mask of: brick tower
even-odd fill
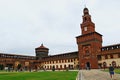
[[[48,55],[49,50],[50,49],[46,48],[42,43],[41,46],[37,48],[35,48],[36,56],[39,60],[40,59],[43,57],[47,57]]]
[[[83,13],[83,17],[82,15],[83,21],[80,26],[81,26],[81,30],[82,34],[81,35],[76,37],[77,43],[78,45],[79,59],[80,68],[86,69],[90,69],[90,68],[94,69],[98,68],[98,61],[97,56],[99,53],[102,46],[102,35],[95,31],[95,25],[92,21],[91,18],[91,14],[90,16],[88,8],[84,8]]]

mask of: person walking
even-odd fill
[[[109,67],[109,71],[111,79],[115,78],[114,77],[114,68],[113,65],[112,67],[110,63]]]

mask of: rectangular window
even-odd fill
[[[120,52],[118,55],[118,58],[120,58]]]
[[[66,59],[65,62],[66,64]]]
[[[74,60],[75,62],[75,59]]]
[[[73,62],[72,58],[71,61],[72,62]]]
[[[69,62],[70,62],[69,58],[68,61]]]
[[[58,65],[56,65],[56,69],[58,69]]]
[[[110,58],[113,58],[113,55],[111,53]]]
[[[64,63],[64,60],[62,60],[62,63]]]
[[[101,55],[97,55],[98,60],[101,60]]]
[[[108,55],[105,55],[105,59],[108,59]]]
[[[60,69],[62,69],[62,65],[60,65]]]
[[[59,63],[61,63],[61,60],[59,60]]]

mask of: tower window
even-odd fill
[[[86,55],[89,55],[90,54],[88,50],[85,51]]]
[[[87,31],[87,27],[84,27],[84,31]]]
[[[101,57],[101,55],[97,55],[98,60],[99,60],[103,59]]]
[[[87,21],[87,18],[85,16],[84,21]]]

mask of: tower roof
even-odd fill
[[[84,10],[88,10],[89,9],[85,7]]]
[[[47,48],[46,48],[42,43],[41,46],[36,48],[37,49],[49,49]]]
[[[84,15],[89,14],[89,12],[88,8],[85,7],[83,11]]]

